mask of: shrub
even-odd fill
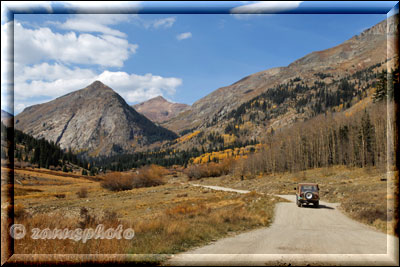
[[[133,174],[127,174],[123,175],[122,173],[116,172],[114,173],[110,173],[106,175],[105,175],[104,179],[101,183],[101,186],[106,189],[113,191],[116,191],[129,190],[133,188]]]
[[[54,196],[57,198],[64,198],[67,196],[64,194],[55,194]]]
[[[231,170],[232,164],[233,166],[234,160],[232,159],[226,159],[219,163],[212,162],[205,164],[192,165],[188,167],[185,171],[185,172],[188,176],[190,180],[195,179],[199,179],[205,177],[217,177],[228,174]]]
[[[167,172],[167,170],[163,167],[152,164],[152,165],[143,167],[138,170],[138,174],[134,177],[133,182],[133,186],[134,188],[147,187],[156,186],[160,185],[165,184],[163,177]]]
[[[97,220],[96,216],[92,215],[89,214],[89,210],[87,208],[83,207],[81,207],[80,212],[80,216],[82,220],[78,222],[79,227],[82,228],[86,228],[90,226],[98,224],[98,218]]]
[[[131,173],[119,173],[119,172],[107,174],[101,184],[102,187],[110,190],[115,191],[129,190],[135,188],[148,187],[161,185],[165,183],[163,176],[167,173],[166,169],[160,166],[154,165],[146,166],[139,169],[137,174]]]

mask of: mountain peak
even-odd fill
[[[105,86],[101,81],[97,80],[95,81],[91,84],[87,87],[96,87]]]
[[[176,138],[176,134],[153,123],[130,107],[120,95],[112,89],[98,80],[88,86],[43,104],[37,105],[17,115],[15,119],[15,127],[37,138],[44,138],[57,144],[62,148],[69,148],[89,156],[105,156],[120,153],[130,153],[153,143]]]
[[[159,96],[153,98],[148,101],[154,100],[166,102],[170,102],[166,100],[163,96],[159,95]]]
[[[98,80],[95,81],[85,88],[85,89],[94,90],[112,90],[112,89],[100,81]]]
[[[168,120],[176,116],[185,109],[189,107],[189,106],[185,104],[175,103],[170,102],[160,95],[160,96],[155,97],[144,102],[137,104],[133,106],[135,110],[142,114],[154,122],[160,123]]]

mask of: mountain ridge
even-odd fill
[[[197,129],[204,128],[214,117],[222,117],[245,102],[265,92],[271,88],[279,84],[285,83],[300,76],[304,79],[308,79],[310,83],[320,80],[313,75],[322,72],[331,75],[335,75],[335,79],[354,73],[360,70],[385,61],[389,52],[396,50],[390,47],[394,37],[392,33],[396,31],[398,26],[398,14],[375,25],[370,28],[338,45],[324,50],[312,52],[296,60],[285,67],[278,67],[258,72],[247,76],[228,86],[221,87],[195,102],[191,107],[180,114],[176,117],[162,124],[161,125],[176,132],[180,132],[191,129]],[[389,42],[385,39],[390,38]]]

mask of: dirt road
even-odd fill
[[[218,186],[212,186],[196,184],[191,184],[192,186],[196,186],[196,187],[200,186],[202,187],[211,189],[216,190],[230,192],[242,193],[243,194],[250,193],[250,191],[246,190],[242,190],[229,188]]]
[[[398,265],[398,255],[395,260],[395,250],[398,254],[398,239],[376,231],[362,224],[352,220],[337,210],[338,205],[321,201],[319,208],[307,207],[299,208],[294,204],[295,196],[287,195],[282,197],[288,199],[291,203],[279,203],[276,207],[274,222],[270,227],[252,231],[220,240],[212,244],[173,256],[168,263],[176,265],[203,265],[207,264],[228,265],[257,265],[264,264],[268,265],[281,264],[321,264],[380,265]],[[393,248],[396,241],[397,248]]]

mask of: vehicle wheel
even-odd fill
[[[318,201],[314,203],[315,208],[318,208],[319,206],[319,201]]]

